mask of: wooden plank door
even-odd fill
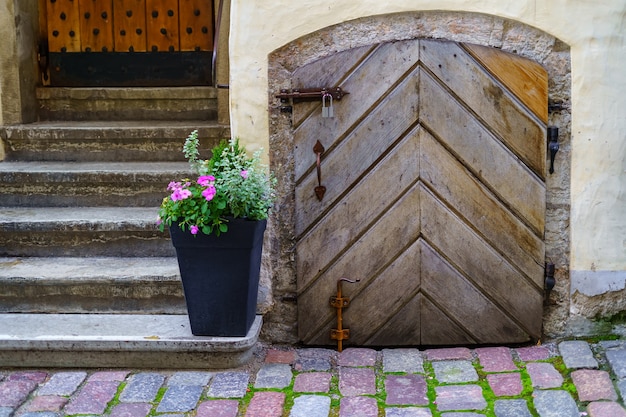
[[[49,68],[43,69],[52,86],[84,87],[95,86],[165,86],[210,85],[212,81],[211,69],[214,29],[213,4],[211,0],[39,0],[40,13],[46,17],[40,21],[42,36],[46,38],[47,51],[40,47],[40,53],[48,55]]]
[[[362,280],[356,284],[344,284],[344,292],[352,301],[342,315],[351,335],[347,344],[379,346],[386,345],[441,345],[524,342],[541,336],[543,288],[547,98],[547,74],[539,65],[514,55],[481,46],[426,40],[410,40],[353,49],[307,65],[294,72],[292,87],[340,86],[351,94],[334,103],[334,118],[322,118],[321,103],[294,103],[294,123],[296,195],[296,251],[299,335],[303,343],[321,345],[334,344],[329,335],[336,324],[335,312],[327,300],[336,293],[337,279],[344,277]],[[320,202],[313,191],[318,182],[314,144],[319,140],[325,148],[320,165],[322,184],[328,189]]]

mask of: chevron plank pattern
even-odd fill
[[[547,75],[539,65],[516,56],[478,46],[428,40],[412,40],[364,47],[342,52],[300,68],[294,73],[293,86],[339,85],[351,94],[335,104],[335,118],[321,118],[320,103],[304,103],[294,106],[296,229],[296,258],[300,339],[308,344],[333,344],[328,334],[335,325],[335,313],[327,299],[336,292],[336,282],[340,277],[359,278],[362,282],[343,288],[352,301],[344,313],[344,323],[351,331],[350,343],[358,345],[445,345],[525,342],[541,336],[543,289],[545,194],[545,133],[547,118]],[[318,182],[313,147],[317,139],[326,147],[321,161],[322,183],[328,190],[320,202],[313,191]]]

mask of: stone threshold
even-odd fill
[[[216,337],[192,336],[188,317],[183,315],[99,314],[0,314],[0,367],[108,367],[172,369],[183,368],[221,369],[242,366],[250,360],[258,340],[262,324],[262,317],[258,315],[246,337]]]

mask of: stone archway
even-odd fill
[[[294,41],[275,51],[269,57],[270,156],[272,168],[279,180],[278,201],[279,210],[274,217],[276,221],[272,238],[272,259],[274,308],[265,317],[265,332],[268,339],[293,342],[297,340],[297,289],[295,283],[294,240],[295,208],[293,196],[294,190],[294,148],[289,116],[280,112],[280,104],[274,96],[280,89],[289,88],[292,73],[302,66],[344,50],[381,42],[411,39],[441,39],[475,44],[497,48],[531,59],[544,67],[549,74],[549,99],[562,104],[562,109],[550,112],[548,124],[559,127],[560,151],[558,155],[556,172],[547,178],[545,245],[546,243],[546,260],[555,263],[557,284],[544,308],[544,335],[558,334],[569,311],[569,253],[570,243],[567,225],[570,217],[570,112],[570,59],[568,46],[552,36],[521,23],[487,15],[449,12],[415,12],[367,17],[326,28]]]

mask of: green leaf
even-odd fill
[[[219,228],[220,232],[224,233],[227,232],[228,228],[227,224],[225,223],[221,223],[219,226]]]

